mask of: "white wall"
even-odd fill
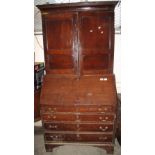
[[[41,35],[34,35],[34,44],[35,58],[35,62],[44,62],[44,57],[43,42],[43,36]]]
[[[114,63],[114,71],[116,78],[116,84],[118,93],[122,92],[121,91],[121,35],[119,34],[115,34],[115,48]],[[35,58],[35,62],[44,62],[44,58],[43,45],[43,39],[42,35],[35,35],[34,38]]]
[[[119,34],[115,34],[115,44],[114,59],[114,73],[116,77],[116,81],[117,91],[119,93],[121,93],[121,35]]]

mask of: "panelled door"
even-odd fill
[[[79,60],[81,73],[82,75],[91,74],[98,74],[111,73],[113,69],[113,55],[114,49],[113,45],[114,39],[113,32],[114,34],[113,21],[113,13],[111,12],[101,12],[98,11],[94,12],[80,12],[79,15],[79,56],[80,54]]]
[[[74,13],[53,13],[53,12],[48,14],[42,15],[44,16],[43,20],[44,34],[44,40],[47,40],[44,44],[45,50],[46,69],[47,73],[62,74],[76,74],[77,70],[77,52],[75,43],[77,39],[76,30],[75,32],[76,21],[77,15]]]
[[[45,42],[44,43],[45,51],[46,69],[47,73],[62,74],[73,74],[78,76],[92,74],[101,74],[112,73],[113,71],[114,39],[114,24],[113,20],[114,16],[113,12],[91,11],[85,12],[51,13],[44,15],[43,21],[44,33],[44,38]]]

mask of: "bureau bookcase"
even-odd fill
[[[53,4],[38,5],[42,15],[43,39],[44,44],[45,62],[46,74],[44,78],[41,94],[41,99],[40,103],[41,109],[41,116],[44,128],[44,133],[45,147],[47,151],[52,151],[53,147],[70,144],[75,145],[79,145],[94,146],[104,148],[108,153],[112,153],[114,149],[115,134],[117,113],[117,97],[115,79],[113,72],[114,50],[114,9],[117,3],[118,2],[91,2],[75,3]]]

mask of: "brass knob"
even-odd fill
[[[98,108],[98,111],[102,111],[102,108]]]
[[[108,129],[108,126],[106,126],[105,129]]]
[[[109,110],[107,109],[109,108],[104,108],[105,111]]]
[[[100,115],[99,119],[102,120],[103,119]]]
[[[53,119],[57,118],[55,117],[57,116],[53,116]]]
[[[106,120],[108,120],[108,117],[105,117]]]

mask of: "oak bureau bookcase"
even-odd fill
[[[44,138],[46,151],[52,151],[53,147],[69,144],[76,145],[94,146],[104,148],[109,153],[113,153],[114,149],[114,145],[117,113],[117,95],[115,82],[115,78],[113,72],[114,50],[114,9],[117,3],[116,1],[107,1],[105,2],[86,2],[78,3],[50,4],[40,5],[36,6],[40,9],[42,15],[43,37],[45,58],[46,72],[43,83],[41,94],[41,99],[40,103],[41,109],[41,116],[44,128]]]

